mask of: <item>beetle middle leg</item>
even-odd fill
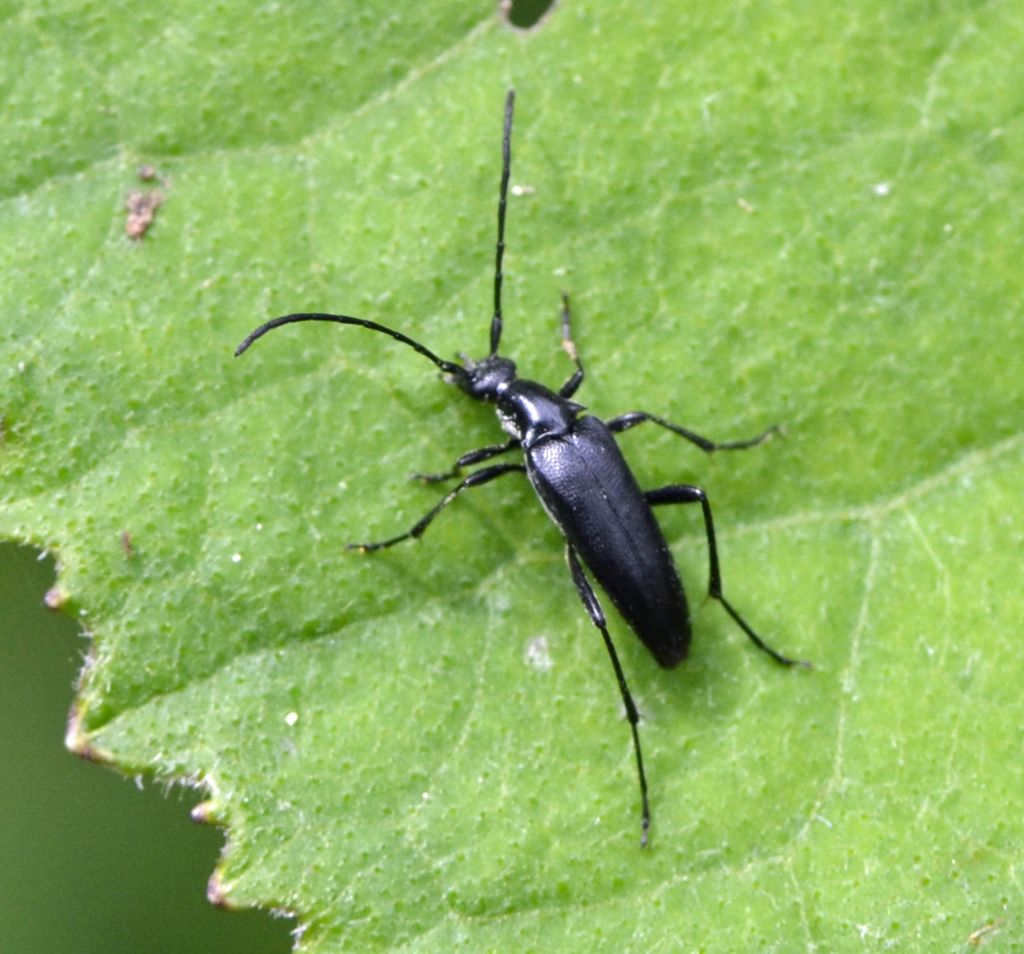
[[[437,515],[446,507],[464,490],[474,486],[478,486],[511,472],[525,472],[526,468],[521,464],[501,464],[485,468],[470,474],[451,490],[423,517],[408,531],[383,541],[357,544],[347,544],[346,549],[357,550],[364,553],[389,547],[405,540],[420,537]]]
[[[631,730],[636,760],[641,795],[642,813],[641,846],[647,847],[650,816],[647,785],[638,730],[639,716],[606,624],[605,616],[595,593],[586,577],[573,547],[567,543],[566,556],[575,586],[592,622],[601,633],[613,667]]]
[[[648,421],[658,424],[689,441],[706,452],[712,452],[720,450],[736,450],[749,448],[762,443],[775,434],[780,432],[779,425],[773,425],[755,437],[736,441],[716,442],[706,438],[656,415],[641,411],[631,411],[606,421],[607,425],[612,432],[619,433]]]
[[[717,600],[755,645],[782,665],[810,668],[810,663],[785,656],[767,644],[732,606],[723,594],[720,569],[712,512],[706,493],[701,487],[693,485],[671,485],[645,492],[645,498],[650,505],[700,503],[702,508],[709,552],[709,596]]]
[[[468,452],[460,456],[452,467],[447,471],[435,474],[412,474],[412,479],[427,483],[437,483],[452,479],[460,474],[463,468],[476,464],[520,447],[522,443],[516,438],[511,438],[502,444],[490,445]]]

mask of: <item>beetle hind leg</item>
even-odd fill
[[[649,505],[700,503],[702,508],[709,551],[709,579],[708,594],[722,605],[730,616],[756,646],[782,665],[811,668],[811,663],[785,656],[766,643],[731,605],[723,593],[712,511],[705,491],[700,487],[693,485],[670,485],[644,493]]]
[[[650,826],[650,815],[647,785],[638,730],[639,714],[629,689],[611,637],[608,631],[604,614],[596,595],[585,575],[575,551],[567,542],[566,555],[574,584],[592,622],[601,633],[613,667],[631,730],[636,761],[641,795],[642,816],[641,846],[646,847],[648,843],[648,833]]]

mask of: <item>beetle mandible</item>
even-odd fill
[[[463,364],[442,359],[422,344],[400,332],[370,320],[328,313],[295,313],[273,319],[255,329],[235,350],[238,357],[267,332],[286,324],[305,321],[324,321],[361,327],[390,336],[433,362],[445,376],[473,399],[494,404],[507,440],[463,453],[447,472],[417,476],[428,484],[454,480],[466,468],[520,449],[524,462],[491,464],[465,475],[410,530],[382,541],[347,546],[365,553],[421,536],[438,514],[462,492],[512,473],[525,473],[546,512],[564,536],[570,575],[592,624],[599,630],[610,658],[631,731],[641,798],[641,845],[647,846],[650,821],[648,790],[638,729],[639,717],[599,601],[584,566],[661,666],[672,669],[686,657],[691,638],[690,614],[676,565],[652,509],[658,505],[700,503],[709,551],[709,596],[717,600],[753,643],[783,666],[809,665],[772,649],[732,606],[723,593],[712,511],[705,491],[697,485],[678,484],[642,491],[613,436],[647,421],[667,429],[707,452],[744,449],[761,443],[779,429],[774,426],[749,439],[717,443],[649,412],[631,411],[603,422],[572,399],[584,379],[583,365],[571,335],[569,298],[563,291],[561,314],[562,345],[576,368],[557,391],[518,376],[514,362],[498,353],[503,326],[501,302],[505,224],[511,160],[511,135],[515,93],[509,89],[505,103],[494,281],[494,306],[488,355],[476,362],[462,356]]]

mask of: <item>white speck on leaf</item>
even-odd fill
[[[548,642],[544,636],[538,636],[528,640],[524,653],[524,661],[533,669],[543,672],[549,671],[554,664],[550,654]]]

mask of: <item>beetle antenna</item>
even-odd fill
[[[273,319],[258,327],[245,338],[235,350],[235,357],[240,356],[257,340],[270,331],[283,325],[303,321],[325,321],[348,325],[354,325],[385,334],[408,346],[431,361],[444,372],[459,377],[465,377],[466,369],[458,364],[441,358],[420,343],[397,331],[372,321],[348,316],[322,313],[296,313]]]
[[[490,355],[497,354],[501,336],[503,323],[501,301],[503,273],[504,234],[511,159],[511,134],[515,95],[515,89],[508,89],[505,107],[502,147],[503,160],[498,209],[498,234],[497,238],[494,286],[494,313],[490,333]]]

